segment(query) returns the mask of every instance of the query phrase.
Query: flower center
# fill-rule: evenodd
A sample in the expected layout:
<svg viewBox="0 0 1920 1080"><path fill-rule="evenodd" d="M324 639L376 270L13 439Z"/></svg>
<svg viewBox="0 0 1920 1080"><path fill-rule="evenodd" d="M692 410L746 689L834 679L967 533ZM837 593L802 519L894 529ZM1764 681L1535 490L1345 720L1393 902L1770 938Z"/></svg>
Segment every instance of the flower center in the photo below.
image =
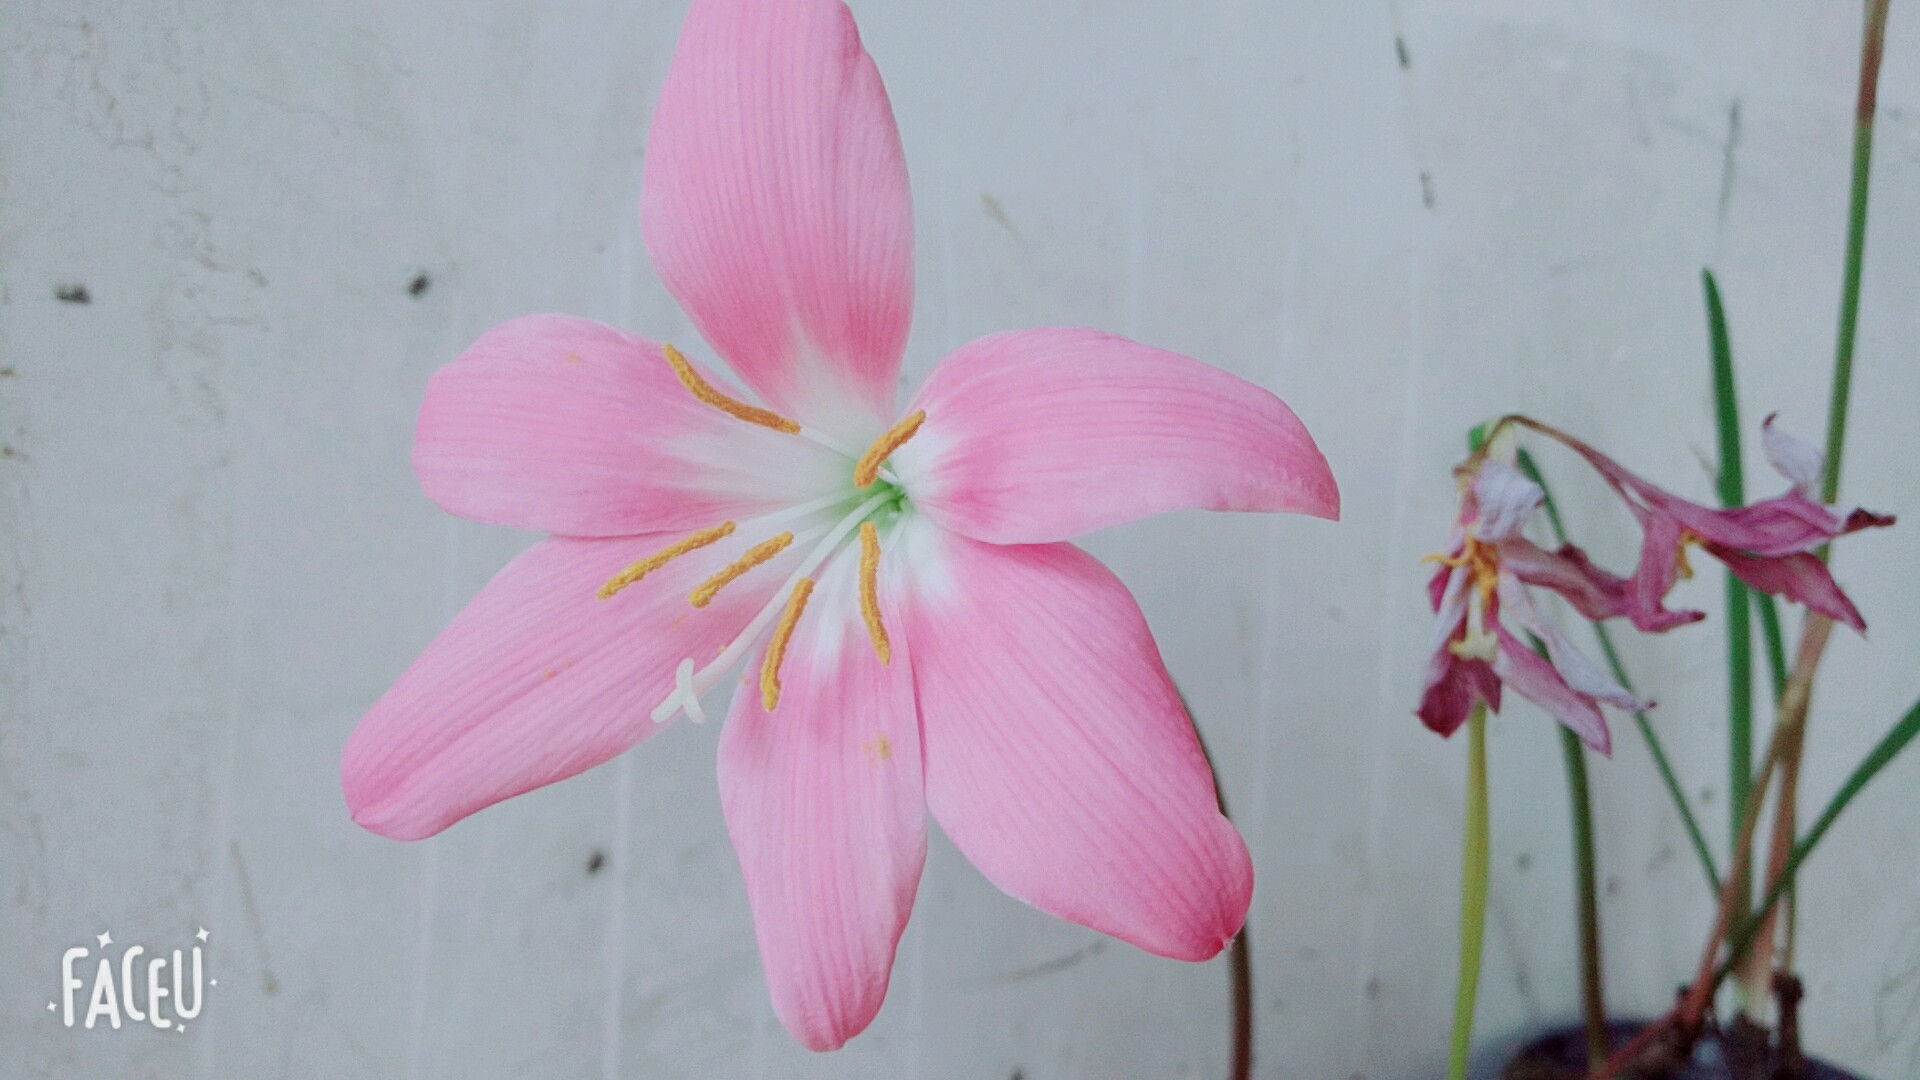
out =
<svg viewBox="0 0 1920 1080"><path fill-rule="evenodd" d="M695 722L705 721L698 697L715 686L772 626L772 632L759 678L763 708L772 713L780 700L780 669L813 591L818 571L857 535L860 546L859 587L861 616L880 662L890 664L892 650L878 599L878 571L883 548L875 518L894 515L909 503L902 486L886 465L890 456L917 433L927 417L924 411L915 411L875 440L853 465L851 488L747 522L756 529L804 520L864 498L833 525L781 531L760 542L695 588L688 599L694 608L706 608L724 588L797 545L813 545L801 563L750 622L709 664L697 667L692 657L683 659L676 668L675 687L650 714L657 724L684 710ZM675 347L663 344L662 353L685 388L699 401L744 422L809 439L852 457L839 443L769 410L732 398L710 385ZM719 542L739 531L739 523L729 521L698 531L623 570L599 589L600 599L609 599L681 556Z"/></svg>
<svg viewBox="0 0 1920 1080"><path fill-rule="evenodd" d="M1467 570L1474 593L1468 600L1466 623L1461 639L1448 646L1454 654L1464 659L1492 660L1497 653L1498 645L1497 639L1487 626L1487 616L1492 608L1500 579L1500 564L1497 546L1486 543L1470 534L1465 537L1461 551L1455 555L1431 555L1422 560L1454 568Z"/></svg>

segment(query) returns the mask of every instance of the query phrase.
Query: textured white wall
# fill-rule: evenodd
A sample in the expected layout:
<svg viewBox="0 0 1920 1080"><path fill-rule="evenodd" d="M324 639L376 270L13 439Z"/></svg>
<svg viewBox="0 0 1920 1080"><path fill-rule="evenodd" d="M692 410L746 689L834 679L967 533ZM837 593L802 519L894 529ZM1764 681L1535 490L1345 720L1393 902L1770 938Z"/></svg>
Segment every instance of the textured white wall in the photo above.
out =
<svg viewBox="0 0 1920 1080"><path fill-rule="evenodd" d="M501 806L424 845L384 842L351 826L337 793L337 751L361 711L526 537L449 521L419 495L407 459L425 377L489 325L526 311L567 310L694 343L644 258L632 212L648 118L684 2L510 3L1 2L0 11L0 1076L1209 1078L1224 1071L1226 967L1164 963L1007 901L937 839L885 1012L846 1052L822 1059L795 1047L772 1019L713 785L713 729L685 727L590 775ZM990 0L952 5L866 0L855 7L894 97L917 190L921 290L909 374L983 331L1055 322L1100 325L1205 358L1280 391L1316 431L1346 489L1343 524L1183 515L1101 535L1090 545L1134 587L1217 755L1261 876L1253 920L1263 1076L1385 1080L1437 1076L1450 1004L1462 746L1432 739L1410 717L1425 631L1416 562L1446 531L1463 428L1510 406L1560 420L1702 498L1711 433L1697 269L1722 271L1754 424L1770 408L1819 436L1839 271L1858 5L1460 0L1325 4L1263 0ZM1873 641L1838 640L1818 701L1808 787L1822 796L1920 686L1920 622L1893 591L1920 582L1920 500L1911 441L1920 406L1920 14L1896 5L1886 73L1848 494L1913 521L1845 544L1838 566L1874 624ZM1920 1074L1920 763L1905 761L1860 803L1813 865L1802 938L1815 1049L1885 1079ZM1570 876L1557 744L1537 712L1517 704L1494 725L1496 864L1483 1031L1499 1040L1573 1014ZM1692 966L1707 911L1703 888L1635 736L1623 725L1618 760L1598 771L1610 984L1623 1011L1657 1009ZM62 949L107 928L123 941L175 942L199 923L213 929L217 990L190 1033L67 1031L47 1013ZM1717 628L1629 646L1629 658L1718 834L1724 829ZM1571 514L1605 556L1628 555L1628 526L1589 484L1566 482ZM1685 599L1713 609L1720 589L1708 576Z"/></svg>

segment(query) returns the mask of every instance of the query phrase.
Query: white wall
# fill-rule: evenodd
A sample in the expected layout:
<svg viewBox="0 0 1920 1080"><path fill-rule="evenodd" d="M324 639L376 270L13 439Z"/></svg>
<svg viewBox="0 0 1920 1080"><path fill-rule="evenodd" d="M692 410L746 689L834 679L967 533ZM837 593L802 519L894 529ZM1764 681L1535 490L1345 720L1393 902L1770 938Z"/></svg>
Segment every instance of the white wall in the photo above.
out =
<svg viewBox="0 0 1920 1080"><path fill-rule="evenodd" d="M800 1051L772 1019L713 785L713 728L682 727L614 765L492 810L429 843L401 846L355 829L337 794L337 752L361 711L526 537L448 520L420 496L408 464L412 417L428 374L494 322L535 310L575 311L688 344L696 339L644 259L632 212L647 121L685 2L508 3L3 2L0 30L0 1076L1209 1078L1224 1072L1226 966L1162 962L1007 901L937 839L885 1011L869 1033L832 1058ZM1261 875L1253 922L1263 1076L1384 1080L1438 1075L1451 999L1463 744L1436 741L1410 717L1425 634L1417 559L1444 537L1464 427L1515 406L1572 426L1700 498L1712 439L1697 271L1721 269L1754 425L1771 408L1811 438L1821 434L1841 247L1858 5L1463 0L1355 5L1257 0L992 0L946 5L870 0L855 5L895 100L916 186L921 286L910 374L983 331L1048 323L1100 325L1205 358L1280 391L1316 431L1345 488L1343 524L1185 515L1103 534L1090 545L1134 587L1213 745ZM1894 5L1847 494L1913 523L1846 543L1837 564L1875 629L1835 644L1818 702L1807 787L1822 797L1920 687L1920 625L1907 598L1920 574L1920 499L1911 440L1920 410L1920 12ZM1883 1079L1920 1074L1920 758L1895 766L1814 861L1801 939L1814 1048ZM1556 741L1539 713L1518 703L1494 725L1496 864L1483 1030L1491 1041L1571 1018L1575 995L1565 811ZM1708 910L1703 887L1639 744L1623 721L1618 759L1598 772L1610 988L1623 1012L1659 1008L1693 965ZM62 950L108 928L122 941L172 942L207 925L220 986L189 1033L68 1031L46 1012ZM1717 626L1630 645L1629 658L1719 836L1725 829ZM1564 481L1572 516L1605 556L1629 554L1629 526L1589 483ZM1713 609L1718 577L1705 574L1684 599Z"/></svg>

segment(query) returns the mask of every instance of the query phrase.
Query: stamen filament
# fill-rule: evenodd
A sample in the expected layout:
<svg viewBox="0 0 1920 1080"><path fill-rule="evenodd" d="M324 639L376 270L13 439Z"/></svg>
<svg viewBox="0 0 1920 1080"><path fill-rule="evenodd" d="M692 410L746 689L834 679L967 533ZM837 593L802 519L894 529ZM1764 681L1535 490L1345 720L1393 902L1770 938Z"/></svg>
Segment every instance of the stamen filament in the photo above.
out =
<svg viewBox="0 0 1920 1080"><path fill-rule="evenodd" d="M600 599L606 600L680 556L715 543L731 535L736 530L736 522L726 521L719 526L698 531L675 544L631 565L602 586L598 594Z"/></svg>
<svg viewBox="0 0 1920 1080"><path fill-rule="evenodd" d="M689 599L695 608L705 608L723 588L755 568L773 559L793 543L795 534L788 530L752 547L736 561L724 568L694 590Z"/></svg>
<svg viewBox="0 0 1920 1080"><path fill-rule="evenodd" d="M925 420L926 416L925 410L918 410L905 418L875 441L860 459L856 466L854 480L857 487L865 489L873 485L878 478L880 469L890 455L915 435Z"/></svg>
<svg viewBox="0 0 1920 1080"><path fill-rule="evenodd" d="M769 410L742 402L721 392L706 381L679 350L670 344L662 344L662 352L682 384L700 401L740 420L791 435L799 435L802 430L801 425Z"/></svg>
<svg viewBox="0 0 1920 1080"><path fill-rule="evenodd" d="M694 694L707 692L737 664L781 610L782 597L802 579L811 577L869 515L899 496L897 491L888 489L869 497L833 527L743 631L723 648L717 657L694 674L691 690ZM651 712L654 723L664 723L683 707L683 699L692 695L676 688Z"/></svg>
<svg viewBox="0 0 1920 1080"><path fill-rule="evenodd" d="M804 612L815 581L809 577L803 577L794 586L785 609L771 639L761 671L760 684L763 707L769 714L776 709L781 691L779 671L791 639Z"/></svg>
<svg viewBox="0 0 1920 1080"><path fill-rule="evenodd" d="M890 641L884 626L878 598L878 571L881 552L877 528L871 520L860 524L861 545L860 588L861 607L867 630L883 666L890 666L891 652Z"/></svg>

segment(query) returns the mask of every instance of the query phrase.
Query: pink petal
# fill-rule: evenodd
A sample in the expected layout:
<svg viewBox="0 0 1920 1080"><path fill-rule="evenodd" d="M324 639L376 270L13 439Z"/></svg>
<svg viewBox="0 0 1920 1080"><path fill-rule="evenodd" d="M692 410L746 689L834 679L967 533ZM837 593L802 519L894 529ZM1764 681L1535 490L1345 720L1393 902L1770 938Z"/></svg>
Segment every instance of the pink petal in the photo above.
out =
<svg viewBox="0 0 1920 1080"><path fill-rule="evenodd" d="M913 298L911 205L904 158L884 86L846 7L835 0L696 0L689 14L657 108L645 158L641 212L646 242L663 279L716 350L773 407L801 421L863 442L891 423Z"/></svg>
<svg viewBox="0 0 1920 1080"><path fill-rule="evenodd" d="M1599 620L1621 616L1627 611L1627 581L1595 565L1582 549L1569 543L1550 553L1521 537L1502 542L1500 552L1501 566L1526 584L1550 589L1564 598L1588 619Z"/></svg>
<svg viewBox="0 0 1920 1080"><path fill-rule="evenodd" d="M862 620L857 597L857 552L839 557L814 593L781 667L782 690L774 714L764 711L756 677L737 691L719 750L719 780L729 831L740 858L775 1011L794 1036L813 1050L834 1050L867 1027L883 1002L898 942L908 919L927 848L920 745L910 663L902 634L894 634L891 665L881 665Z"/></svg>
<svg viewBox="0 0 1920 1080"><path fill-rule="evenodd" d="M736 419L696 399L679 381L656 344L595 322L560 315L536 315L494 327L430 380L419 418L414 464L428 497L452 513L482 522L569 535L613 536L710 526L725 518L751 516L830 490L847 476L845 460L809 441Z"/></svg>
<svg viewBox="0 0 1920 1080"><path fill-rule="evenodd" d="M1600 668L1588 655L1573 644L1555 622L1539 613L1525 587L1518 578L1503 575L1499 583L1499 593L1504 613L1540 640L1547 647L1549 660L1569 688L1579 695L1629 711L1644 711L1651 708L1650 704L1637 699Z"/></svg>
<svg viewBox="0 0 1920 1080"><path fill-rule="evenodd" d="M922 431L895 454L892 460L917 505L936 521L963 534L996 543L1049 542L1176 509L1296 512L1336 519L1340 496L1327 464L1304 427L1284 403L1260 387L1186 357L1087 329L1043 329L988 336L949 355L938 365L913 406L928 414Z"/></svg>
<svg viewBox="0 0 1920 1080"><path fill-rule="evenodd" d="M1725 564L1734 575L1751 588L1801 604L1861 633L1865 632L1865 623L1857 608L1835 582L1825 563L1812 554L1766 557L1754 556L1708 544L1708 550Z"/></svg>
<svg viewBox="0 0 1920 1080"><path fill-rule="evenodd" d="M1693 533L1700 539L1756 555L1771 556L1810 551L1837 537L1864 528L1892 525L1895 519L1855 509L1843 519L1799 491L1728 510L1713 509L1681 498L1643 479L1588 444L1563 434L1562 441L1589 461L1642 517L1668 518L1676 529ZM1777 440L1771 451L1781 453Z"/></svg>
<svg viewBox="0 0 1920 1080"><path fill-rule="evenodd" d="M1219 953L1240 929L1248 909L1254 877L1246 846L1218 809L1213 779L1193 728L1136 604L1121 583L1091 556L1067 544L1000 548L919 524L901 546L912 554L916 589L904 612L922 718L928 807L961 851L1000 889L1049 913L1104 932L1162 956L1198 961Z"/></svg>
<svg viewBox="0 0 1920 1080"><path fill-rule="evenodd" d="M1642 514L1643 540L1640 558L1632 577L1628 580L1625 593L1626 613L1637 628L1646 632L1661 632L1703 619L1705 613L1695 610L1670 611L1665 606L1665 599L1677 581L1683 530L1679 523L1668 517L1655 514Z"/></svg>
<svg viewBox="0 0 1920 1080"><path fill-rule="evenodd" d="M1610 731L1594 700L1571 687L1554 666L1502 628L1498 632L1500 649L1493 668L1506 686L1539 706L1557 721L1570 729L1592 748L1604 755L1610 755Z"/></svg>
<svg viewBox="0 0 1920 1080"><path fill-rule="evenodd" d="M1454 653L1451 647L1462 638L1467 616L1471 575L1464 569L1443 567L1429 592L1437 615L1429 643L1430 660L1420 704L1415 712L1426 727L1445 738L1450 736L1467 721L1474 706L1483 703L1497 713L1501 699L1501 685L1490 664L1483 660L1464 658Z"/></svg>
<svg viewBox="0 0 1920 1080"><path fill-rule="evenodd" d="M729 587L707 608L696 610L686 601L690 588L740 553L748 540L739 536L675 561L610 599L600 601L596 591L619 571L679 539L672 535L599 540L552 539L538 544L502 570L372 708L346 744L342 784L353 818L372 832L398 839L422 839L495 802L577 774L648 738L656 729L648 713L670 690L681 658L709 659L749 621L798 558L792 551Z"/></svg>

